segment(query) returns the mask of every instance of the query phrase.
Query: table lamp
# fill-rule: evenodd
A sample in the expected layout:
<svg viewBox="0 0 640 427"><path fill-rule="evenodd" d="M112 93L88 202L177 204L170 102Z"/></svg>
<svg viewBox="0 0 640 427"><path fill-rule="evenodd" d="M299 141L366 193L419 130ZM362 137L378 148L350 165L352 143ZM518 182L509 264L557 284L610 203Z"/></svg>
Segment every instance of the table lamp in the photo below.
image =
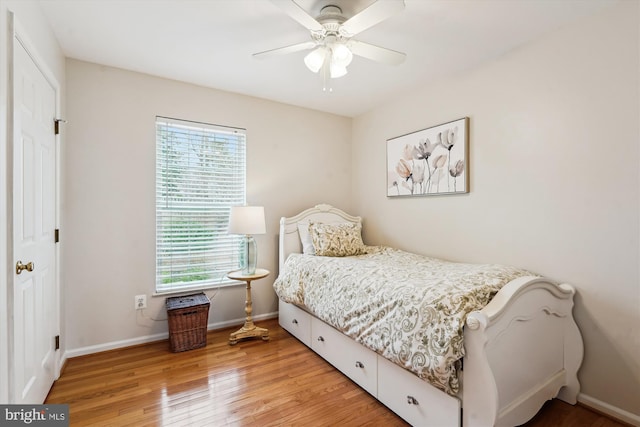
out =
<svg viewBox="0 0 640 427"><path fill-rule="evenodd" d="M255 234L262 234L266 233L264 207L260 206L232 206L230 213L228 231L231 234L240 234L244 235L245 256L242 262L242 273L248 275L254 275L257 262L257 245L252 235Z"/></svg>

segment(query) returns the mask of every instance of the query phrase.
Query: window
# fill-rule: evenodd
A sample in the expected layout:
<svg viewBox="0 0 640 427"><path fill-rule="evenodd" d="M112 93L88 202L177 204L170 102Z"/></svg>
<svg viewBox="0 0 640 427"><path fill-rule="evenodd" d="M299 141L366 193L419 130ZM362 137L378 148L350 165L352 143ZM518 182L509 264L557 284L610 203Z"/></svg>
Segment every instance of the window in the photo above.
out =
<svg viewBox="0 0 640 427"><path fill-rule="evenodd" d="M232 283L225 274L238 267L241 250L241 236L227 234L230 206L245 204L246 197L245 174L246 154L245 129L229 128L156 116L156 293L164 293L200 289Z"/></svg>

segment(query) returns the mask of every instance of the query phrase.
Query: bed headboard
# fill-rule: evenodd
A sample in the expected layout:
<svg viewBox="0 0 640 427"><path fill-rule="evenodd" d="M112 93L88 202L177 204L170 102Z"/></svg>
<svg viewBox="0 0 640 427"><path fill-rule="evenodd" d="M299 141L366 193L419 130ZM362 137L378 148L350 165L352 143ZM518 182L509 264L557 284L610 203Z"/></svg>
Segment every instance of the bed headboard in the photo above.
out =
<svg viewBox="0 0 640 427"><path fill-rule="evenodd" d="M307 209L296 215L291 217L281 217L280 222L279 247L279 271L282 271L286 258L292 253L302 253L302 247L297 226L299 222L322 222L326 223L345 222L361 222L361 217L357 216L352 216L339 209L327 204L319 204L312 208Z"/></svg>

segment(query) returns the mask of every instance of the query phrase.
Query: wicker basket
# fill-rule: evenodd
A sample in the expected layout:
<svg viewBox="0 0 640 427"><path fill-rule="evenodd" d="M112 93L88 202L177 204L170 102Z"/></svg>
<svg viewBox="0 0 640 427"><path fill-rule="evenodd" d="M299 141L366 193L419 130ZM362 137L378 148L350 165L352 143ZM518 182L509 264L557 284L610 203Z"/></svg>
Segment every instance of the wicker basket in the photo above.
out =
<svg viewBox="0 0 640 427"><path fill-rule="evenodd" d="M180 352L207 346L206 345L208 316L210 304L208 299L204 293L185 296L166 298L166 305L168 320L170 348L172 352Z"/></svg>

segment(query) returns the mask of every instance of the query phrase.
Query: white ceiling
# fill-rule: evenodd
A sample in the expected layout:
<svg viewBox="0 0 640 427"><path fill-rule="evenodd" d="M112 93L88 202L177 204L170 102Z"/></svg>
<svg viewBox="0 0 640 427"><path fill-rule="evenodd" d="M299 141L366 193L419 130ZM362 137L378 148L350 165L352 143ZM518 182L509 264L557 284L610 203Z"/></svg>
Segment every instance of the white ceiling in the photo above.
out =
<svg viewBox="0 0 640 427"><path fill-rule="evenodd" d="M251 54L309 40L309 32L268 0L38 0L67 57L130 70L347 116L356 116L377 106L393 96L449 74L455 73L496 57L571 21L596 12L618 0L405 0L405 10L357 35L356 39L407 53L407 60L399 66L389 66L355 56L346 76L331 80L333 93L322 92L322 77L309 71L303 63L304 52L256 60ZM325 4L338 4L349 17L371 4L374 0L295 0L314 17Z"/></svg>

